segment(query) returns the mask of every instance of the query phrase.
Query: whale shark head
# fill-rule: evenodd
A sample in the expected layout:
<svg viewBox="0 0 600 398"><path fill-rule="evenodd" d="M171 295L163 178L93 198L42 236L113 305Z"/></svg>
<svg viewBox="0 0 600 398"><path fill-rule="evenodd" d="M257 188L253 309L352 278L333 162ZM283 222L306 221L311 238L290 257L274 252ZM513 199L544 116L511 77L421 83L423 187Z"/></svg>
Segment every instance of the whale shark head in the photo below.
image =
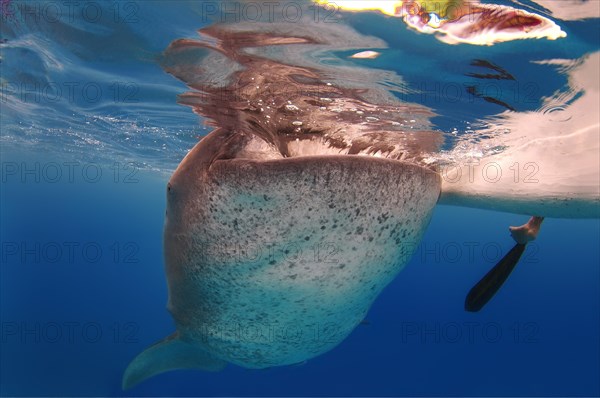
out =
<svg viewBox="0 0 600 398"><path fill-rule="evenodd" d="M169 284L169 308L176 322L181 339L199 345L217 358L249 368L260 368L297 363L329 350L343 340L364 317L374 299L404 266L419 242L439 195L441 182L438 174L416 164L371 156L341 155L312 155L276 159L268 148L261 158L253 138L247 139L235 133L217 130L198 144L183 161L169 182L167 212L164 237L166 270ZM224 152L219 150L229 144L233 150ZM244 157L251 145L253 149L250 157Z"/></svg>
<svg viewBox="0 0 600 398"><path fill-rule="evenodd" d="M122 384L126 389L155 374L172 369L189 368L218 371L227 362L249 368L262 368L299 363L325 352L339 344L364 318L375 298L406 264L422 237L440 193L441 180L437 173L417 164L374 156L317 154L294 157L274 156L274 150L259 138L219 129L202 139L183 160L168 183L164 246L169 295L168 307L176 323L177 332L143 352L128 367Z"/></svg>
<svg viewBox="0 0 600 398"><path fill-rule="evenodd" d="M262 368L299 363L323 353L338 345L363 319L376 297L406 264L419 243L440 194L441 180L438 173L428 167L426 156L440 146L440 136L422 127L429 111L385 100L366 100L366 91L328 83L323 75L313 69L291 65L260 56L236 58L241 67L232 67L228 84L214 87L196 82L198 67L182 68L200 48L201 60L222 63L240 52L227 53L226 49L240 42L255 47L255 34L207 31L218 38L221 48L215 49L202 42L177 41L166 52L179 62L165 69L202 91L188 92L180 99L219 127L203 138L183 159L167 184L167 207L164 234L165 265L169 291L168 308L176 323L177 332L143 352L128 367L122 384L127 388L159 372L178 368L221 369L226 362L249 368ZM278 41L307 43L313 40L306 37L285 38Z"/></svg>

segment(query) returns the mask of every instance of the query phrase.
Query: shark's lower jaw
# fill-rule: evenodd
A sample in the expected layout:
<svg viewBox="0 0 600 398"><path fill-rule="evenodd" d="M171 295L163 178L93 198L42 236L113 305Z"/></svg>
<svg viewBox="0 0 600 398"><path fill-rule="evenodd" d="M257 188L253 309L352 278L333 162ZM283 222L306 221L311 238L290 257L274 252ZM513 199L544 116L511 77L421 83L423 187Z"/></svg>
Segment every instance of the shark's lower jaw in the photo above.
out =
<svg viewBox="0 0 600 398"><path fill-rule="evenodd" d="M243 144L239 137L216 132L197 145L181 164L171 180L168 217L165 229L165 254L170 295L169 308L175 318L181 338L200 346L216 358L250 368L260 368L301 362L327 351L341 342L364 318L374 299L404 266L419 243L440 192L440 175L415 164L371 156L327 155L277 156L274 149L265 157L265 147ZM208 162L204 161L216 143L221 151Z"/></svg>

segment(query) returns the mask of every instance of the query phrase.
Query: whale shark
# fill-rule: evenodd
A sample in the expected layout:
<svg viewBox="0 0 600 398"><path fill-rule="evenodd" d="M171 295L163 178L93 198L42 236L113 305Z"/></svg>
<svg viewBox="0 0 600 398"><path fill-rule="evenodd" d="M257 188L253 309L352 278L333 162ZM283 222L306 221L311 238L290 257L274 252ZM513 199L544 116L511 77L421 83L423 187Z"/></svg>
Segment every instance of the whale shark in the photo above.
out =
<svg viewBox="0 0 600 398"><path fill-rule="evenodd" d="M441 204L486 208L542 217L599 217L598 166L591 154L597 146L598 126L590 122L584 127L573 125L574 137L563 136L547 142L558 154L587 154L586 175L576 180L577 172L551 158L537 155L541 184L517 184L512 177L500 181L485 173L510 167L509 161L530 155L536 138L522 144L518 130L513 139L518 143L501 153L492 153L476 163L462 164L451 150L442 157L444 136L430 127L433 112L422 105L399 102L389 95L390 86L402 91L403 81L380 70L357 69L359 78L353 80L343 65L315 68L306 63L307 53L323 46L322 37L333 37L341 48L382 48L382 42L353 33L345 25L321 26L316 34L308 21L293 27L270 23L268 35L256 33L256 25L211 26L200 30L203 40L183 39L173 42L164 53L163 68L193 89L179 99L215 126L183 159L168 182L164 237L165 269L169 294L167 307L174 320L176 332L139 353L124 372L123 389L130 388L154 375L174 369L222 370L228 363L252 369L298 364L327 352L342 342L365 318L374 300L407 264L424 234L436 205ZM479 309L513 268L520 254L511 252L495 273L475 289L472 307ZM597 70L598 54L584 60L571 70L573 79L595 79L587 70ZM577 97L564 112L580 113L578 107L597 103L597 92ZM523 228L514 231L520 253L527 241ZM506 112L505 121L519 124L518 117ZM379 90L374 82L386 81L386 88ZM487 135L491 141L508 138ZM337 84L340 80L353 81L350 85ZM525 123L531 126L532 114Z"/></svg>

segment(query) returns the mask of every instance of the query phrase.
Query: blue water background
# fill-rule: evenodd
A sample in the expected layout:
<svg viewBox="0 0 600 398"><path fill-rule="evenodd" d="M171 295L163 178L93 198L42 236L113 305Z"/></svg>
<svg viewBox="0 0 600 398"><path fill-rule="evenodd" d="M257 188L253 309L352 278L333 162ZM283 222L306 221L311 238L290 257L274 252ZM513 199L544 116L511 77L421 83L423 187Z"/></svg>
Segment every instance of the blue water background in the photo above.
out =
<svg viewBox="0 0 600 398"><path fill-rule="evenodd" d="M162 71L155 60L173 39L193 36L202 25L190 4L149 2L138 9L139 22L115 26L81 24L76 31L68 28L78 24L2 27L3 38L13 41L27 36L39 49L2 49L2 77L10 81L94 81L108 93L113 82L135 83L137 102L117 101L107 95L92 103L82 98L50 104L27 99L23 108L2 107L2 182L0 196L0 240L3 244L0 273L0 318L1 324L0 395L123 395L146 396L193 395L379 396L386 395L575 395L596 396L600 395L600 249L600 221L546 219L538 240L530 246L506 285L481 313L474 314L463 311L464 296L472 286L498 259L497 247L505 253L513 244L506 227L526 222L526 216L438 205L423 241L410 263L377 299L364 323L335 349L304 364L257 371L228 366L222 373L179 371L159 375L124 393L120 387L122 373L131 359L149 345L173 332L173 323L165 307L167 295L162 256L162 228L165 206L165 186L169 175L185 153L209 129L188 109L176 104L176 96L186 87ZM463 84L465 65L480 53L518 74L522 81L541 70L530 65L521 55L538 52L537 59L576 58L598 49L598 23L563 22L569 40L508 43L484 49L460 45L460 58L453 54L455 48L405 29L397 20L368 15L348 17L354 28L385 39L391 46L373 66L397 70L411 86L451 80ZM434 120L439 130L464 129L464 122L501 111L482 100L466 108L427 96L423 102L445 116ZM40 47L57 57L64 68L51 70L40 65ZM565 76L548 72L547 86L539 89L549 94L566 83ZM62 175L53 182L50 173L49 163L59 165ZM535 109L540 104L518 101L519 110ZM54 243L63 249L57 261L51 262ZM73 179L68 174L64 162L75 162ZM38 244L50 251L43 255L42 250L26 251ZM67 244L76 245L71 259L66 251ZM100 256L82 249L101 247ZM447 65L454 58L461 68ZM96 182L95 170L103 172ZM23 174L25 166L35 171Z"/></svg>

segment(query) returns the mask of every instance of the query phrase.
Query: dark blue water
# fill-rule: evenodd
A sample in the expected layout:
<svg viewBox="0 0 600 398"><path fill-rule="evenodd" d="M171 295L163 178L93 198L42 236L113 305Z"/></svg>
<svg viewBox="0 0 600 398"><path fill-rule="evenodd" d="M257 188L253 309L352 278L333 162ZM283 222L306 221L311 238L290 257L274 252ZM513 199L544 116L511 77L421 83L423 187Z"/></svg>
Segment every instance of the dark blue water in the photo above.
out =
<svg viewBox="0 0 600 398"><path fill-rule="evenodd" d="M529 248L508 282L481 314L465 313L462 307L467 290L513 245L505 227L526 221L524 217L494 212L439 206L416 256L376 301L365 323L335 350L301 365L259 371L230 366L220 373L180 371L159 375L126 393L130 395L594 395L598 392L599 348L598 300L600 295L598 242L600 230L597 220L546 220L539 240ZM1 369L3 395L122 395L120 380L127 363L145 347L173 331L171 319L165 308L166 294L161 248L165 177L146 172L136 173L132 182L115 181L112 171L105 167L99 183L87 182L76 172L72 183L64 176L58 183L34 182L34 174L19 178L10 175L2 187L2 272L1 276L2 342ZM43 165L61 161L50 156L10 153L2 161Z"/></svg>
<svg viewBox="0 0 600 398"><path fill-rule="evenodd" d="M174 39L195 36L194 31L209 22L199 19L198 7L185 3L128 3L103 4L106 9L136 16L135 22L120 23L42 23L3 24L2 77L3 88L2 111L0 218L0 394L4 396L92 396L105 395L162 396L314 396L463 396L598 396L600 392L600 222L596 220L546 219L538 240L530 245L505 286L480 313L466 313L463 308L466 292L514 245L507 228L528 221L526 216L438 205L424 239L409 264L377 299L365 321L337 348L304 364L263 370L247 370L230 364L223 372L177 371L159 375L124 393L121 389L121 375L131 359L149 345L174 331L173 321L165 308L167 294L162 255L162 230L165 208L165 187L169 176L185 153L208 130L188 108L176 104L176 96L187 89L158 66L161 51ZM535 51L540 58L577 58L598 49L598 19L563 23L571 35L566 42L507 43L489 48L459 46L463 55L454 58L459 74L446 62L455 48L407 30L394 19L348 16L350 22L359 32L385 38L390 47L373 67L401 72L410 88L451 78L462 86L467 80L469 61L481 53L518 75L531 76L546 68L526 62L519 55ZM434 119L437 128L445 132L502 110L485 101L474 102L463 93L468 110L452 101L407 94L401 100L425 104L444 117ZM103 93L96 101L76 90L71 102L63 92L55 102L35 88L35 84L96 83ZM541 98L565 86L567 77L552 70L534 102L517 102L518 111L536 110ZM34 86L29 96L13 103L13 95L20 96L22 83ZM61 67L49 65L42 49L55 56ZM398 66L407 53L413 57L409 67ZM418 80L423 72L436 78ZM395 27L403 34L389 33Z"/></svg>

